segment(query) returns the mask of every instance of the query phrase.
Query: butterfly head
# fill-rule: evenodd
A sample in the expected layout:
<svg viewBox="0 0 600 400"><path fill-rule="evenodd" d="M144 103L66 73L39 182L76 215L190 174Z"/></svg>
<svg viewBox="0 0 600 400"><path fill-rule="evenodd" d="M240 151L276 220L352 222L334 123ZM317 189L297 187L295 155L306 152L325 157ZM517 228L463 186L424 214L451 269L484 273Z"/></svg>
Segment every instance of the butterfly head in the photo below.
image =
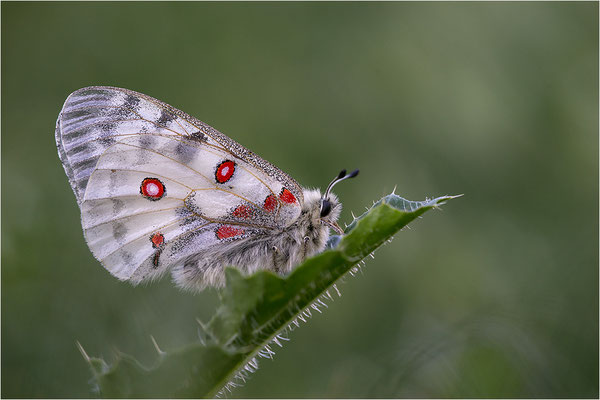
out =
<svg viewBox="0 0 600 400"><path fill-rule="evenodd" d="M358 175L359 171L358 168L347 175L346 170L342 170L335 179L331 181L324 193L320 198L319 203L319 218L323 224L328 225L339 233L343 234L343 232L336 222L341 211L341 204L336 195L331 192L332 188L338 183L344 180L352 178Z"/></svg>

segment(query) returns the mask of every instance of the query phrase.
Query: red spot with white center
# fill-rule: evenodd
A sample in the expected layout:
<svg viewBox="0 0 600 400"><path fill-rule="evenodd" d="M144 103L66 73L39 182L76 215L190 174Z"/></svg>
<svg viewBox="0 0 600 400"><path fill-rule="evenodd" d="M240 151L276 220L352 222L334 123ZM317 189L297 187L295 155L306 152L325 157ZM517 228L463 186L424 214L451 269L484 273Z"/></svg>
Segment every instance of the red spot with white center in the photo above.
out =
<svg viewBox="0 0 600 400"><path fill-rule="evenodd" d="M238 218L245 219L251 218L254 214L253 209L245 205L240 205L234 210L232 214L236 217Z"/></svg>
<svg viewBox="0 0 600 400"><path fill-rule="evenodd" d="M155 233L155 234L151 236L150 240L152 244L153 248L157 248L161 247L164 243L164 235L160 233Z"/></svg>
<svg viewBox="0 0 600 400"><path fill-rule="evenodd" d="M293 204L297 201L295 197L288 189L284 188L280 194L279 197L282 201L289 204Z"/></svg>
<svg viewBox="0 0 600 400"><path fill-rule="evenodd" d="M275 210L277 206L277 200L275 196L274 195L270 195L265 199L263 207L266 211L271 212Z"/></svg>
<svg viewBox="0 0 600 400"><path fill-rule="evenodd" d="M166 191L166 187L161 181L156 178L145 178L142 182L140 188L140 193L146 198L150 200L155 201L161 199L165 195Z"/></svg>
<svg viewBox="0 0 600 400"><path fill-rule="evenodd" d="M216 234L217 238L221 240L237 236L244 234L244 229L243 229L228 225L222 225L217 229Z"/></svg>
<svg viewBox="0 0 600 400"><path fill-rule="evenodd" d="M235 170L235 162L227 160L219 164L216 170L215 174L215 178L218 183L225 183L230 180Z"/></svg>

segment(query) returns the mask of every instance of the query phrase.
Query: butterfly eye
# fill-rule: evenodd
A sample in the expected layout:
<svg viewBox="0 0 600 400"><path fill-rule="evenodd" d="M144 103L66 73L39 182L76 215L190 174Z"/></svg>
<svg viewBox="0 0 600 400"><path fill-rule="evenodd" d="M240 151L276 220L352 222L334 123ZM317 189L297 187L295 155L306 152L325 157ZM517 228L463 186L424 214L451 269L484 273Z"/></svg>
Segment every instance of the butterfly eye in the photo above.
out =
<svg viewBox="0 0 600 400"><path fill-rule="evenodd" d="M332 206L330 201L328 197L329 197L330 192L334 185L344 180L356 177L360 171L357 169L348 174L344 168L333 181L329 184L321 201L320 217L322 218L327 216L331 211Z"/></svg>
<svg viewBox="0 0 600 400"><path fill-rule="evenodd" d="M320 217L326 217L331 211L331 202L328 200L330 199L323 198L321 202L321 206Z"/></svg>

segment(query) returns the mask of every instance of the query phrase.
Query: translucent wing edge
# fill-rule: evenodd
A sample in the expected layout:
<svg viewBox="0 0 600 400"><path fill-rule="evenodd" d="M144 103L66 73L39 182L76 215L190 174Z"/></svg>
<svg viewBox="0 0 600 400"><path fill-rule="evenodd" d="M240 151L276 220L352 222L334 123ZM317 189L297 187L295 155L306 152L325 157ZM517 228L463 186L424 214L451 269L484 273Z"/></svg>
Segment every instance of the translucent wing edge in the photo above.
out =
<svg viewBox="0 0 600 400"><path fill-rule="evenodd" d="M62 108L59 114L56 124L55 133L55 137L58 153L62 164L66 174L68 178L69 183L76 197L78 205L81 205L83 198L83 193L80 193L80 191L76 184L74 177L74 173L70 163L63 145L61 132L62 132L61 126Z"/></svg>

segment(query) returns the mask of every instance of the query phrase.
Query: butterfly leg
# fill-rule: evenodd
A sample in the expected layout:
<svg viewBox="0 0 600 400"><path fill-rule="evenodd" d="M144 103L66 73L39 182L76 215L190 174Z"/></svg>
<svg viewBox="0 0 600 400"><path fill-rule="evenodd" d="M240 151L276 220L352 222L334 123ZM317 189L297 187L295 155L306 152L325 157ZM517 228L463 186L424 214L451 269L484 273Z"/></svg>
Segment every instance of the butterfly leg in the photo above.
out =
<svg viewBox="0 0 600 400"><path fill-rule="evenodd" d="M311 239L309 236L305 236L303 239L302 250L302 258L303 260L307 258L308 256L308 246Z"/></svg>
<svg viewBox="0 0 600 400"><path fill-rule="evenodd" d="M272 258L273 268L274 272L279 273L281 272L279 266L281 257L281 253L278 248L277 246L272 246Z"/></svg>
<svg viewBox="0 0 600 400"><path fill-rule="evenodd" d="M295 257L293 257L297 252L297 245L293 243L285 241L286 242L280 242L278 246L271 246L272 252L272 268L268 268L274 272L281 275L285 275L291 271L292 267L295 263Z"/></svg>

